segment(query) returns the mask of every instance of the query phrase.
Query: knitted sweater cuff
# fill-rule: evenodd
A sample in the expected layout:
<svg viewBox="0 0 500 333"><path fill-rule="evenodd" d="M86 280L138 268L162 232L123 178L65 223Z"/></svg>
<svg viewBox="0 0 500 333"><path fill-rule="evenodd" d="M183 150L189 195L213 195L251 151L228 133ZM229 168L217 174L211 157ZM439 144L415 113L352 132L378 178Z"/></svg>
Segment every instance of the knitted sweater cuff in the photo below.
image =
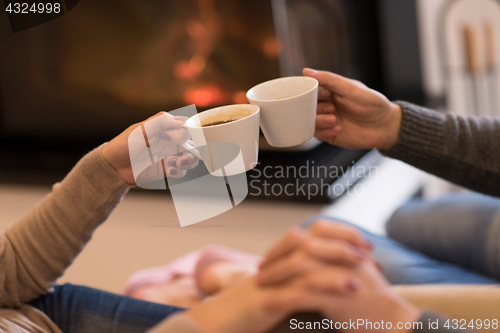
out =
<svg viewBox="0 0 500 333"><path fill-rule="evenodd" d="M396 102L402 108L402 116L401 127L397 143L390 149L381 153L386 156L410 162L417 157L420 158L424 155L431 156L440 156L443 152L444 135L446 122L445 115L432 110L405 102Z"/></svg>

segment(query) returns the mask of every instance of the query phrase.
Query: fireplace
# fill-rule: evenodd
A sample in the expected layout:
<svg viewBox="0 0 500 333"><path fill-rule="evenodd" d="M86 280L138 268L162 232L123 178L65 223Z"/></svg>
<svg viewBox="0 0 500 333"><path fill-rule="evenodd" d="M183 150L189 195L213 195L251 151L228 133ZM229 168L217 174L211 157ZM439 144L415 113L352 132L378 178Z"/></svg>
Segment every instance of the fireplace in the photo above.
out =
<svg viewBox="0 0 500 333"><path fill-rule="evenodd" d="M257 0L251 1L203 0L164 1L148 0L83 0L72 10L59 18L42 25L16 33L11 32L6 15L0 16L0 33L2 46L0 50L0 116L0 168L4 175L2 181L14 180L51 182L67 171L83 154L100 143L110 139L131 124L143 120L161 110L169 111L190 104L196 104L198 110L234 103L246 103L245 92L255 84L282 76L299 75L303 66L329 70L361 80L373 88L385 92L384 55L379 18L388 1L366 0ZM347 152L338 148L321 146L296 154L300 164L316 158L310 154L321 154L323 163L351 163L363 156L365 152ZM295 161L287 152L261 153L263 166L266 158ZM25 171L32 175L40 171L40 177L26 176Z"/></svg>

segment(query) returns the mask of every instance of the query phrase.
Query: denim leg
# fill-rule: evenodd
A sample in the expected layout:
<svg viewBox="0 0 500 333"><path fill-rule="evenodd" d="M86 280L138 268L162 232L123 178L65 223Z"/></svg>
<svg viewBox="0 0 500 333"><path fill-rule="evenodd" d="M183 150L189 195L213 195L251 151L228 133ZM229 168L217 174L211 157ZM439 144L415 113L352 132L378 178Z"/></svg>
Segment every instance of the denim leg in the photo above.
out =
<svg viewBox="0 0 500 333"><path fill-rule="evenodd" d="M29 303L44 313L65 333L142 333L154 326L168 316L184 309L176 307L147 302L86 287L65 284L55 287L54 291Z"/></svg>
<svg viewBox="0 0 500 333"><path fill-rule="evenodd" d="M341 221L358 228L363 235L373 246L373 258L381 265L382 272L389 282L393 284L499 284L500 282L496 280L463 268L457 265L440 261L414 250L388 237L376 235L349 223ZM306 228L314 221L319 218L335 221L340 220L329 217L319 216L315 216L307 221L304 225Z"/></svg>
<svg viewBox="0 0 500 333"><path fill-rule="evenodd" d="M448 262L496 279L500 279L500 199L473 193L474 194L456 194L431 201L413 200L396 211L386 226L389 237L413 249L437 260Z"/></svg>

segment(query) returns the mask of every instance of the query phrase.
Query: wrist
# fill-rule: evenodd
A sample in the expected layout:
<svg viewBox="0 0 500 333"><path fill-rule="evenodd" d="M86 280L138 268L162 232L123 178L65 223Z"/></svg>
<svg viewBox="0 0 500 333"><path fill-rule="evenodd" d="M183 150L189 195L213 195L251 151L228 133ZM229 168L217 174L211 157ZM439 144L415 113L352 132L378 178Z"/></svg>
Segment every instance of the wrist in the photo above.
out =
<svg viewBox="0 0 500 333"><path fill-rule="evenodd" d="M284 317L280 314L271 313L263 308L263 301L261 291L258 287L254 277L245 280L215 296L205 301L186 313L201 329L203 333L249 333L266 331Z"/></svg>
<svg viewBox="0 0 500 333"><path fill-rule="evenodd" d="M126 153L126 158L121 157L125 154L121 150L116 148L116 146L113 141L105 143L101 150L101 156L114 170L122 179L127 185L132 186L136 185L135 180L133 176L130 163L130 159L128 156L128 150Z"/></svg>
<svg viewBox="0 0 500 333"><path fill-rule="evenodd" d="M384 133L383 134L384 140L378 148L380 150L387 151L395 145L399 139L399 135L401 127L402 115L402 109L398 104L391 102L390 105L387 120L383 128Z"/></svg>

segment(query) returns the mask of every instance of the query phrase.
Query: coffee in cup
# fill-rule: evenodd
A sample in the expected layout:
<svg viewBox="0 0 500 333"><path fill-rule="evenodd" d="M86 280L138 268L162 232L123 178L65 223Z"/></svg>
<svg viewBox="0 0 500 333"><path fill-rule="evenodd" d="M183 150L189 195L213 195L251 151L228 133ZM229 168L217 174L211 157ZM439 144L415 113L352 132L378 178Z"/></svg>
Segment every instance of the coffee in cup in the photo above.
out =
<svg viewBox="0 0 500 333"><path fill-rule="evenodd" d="M181 144L184 148L193 153L202 160L211 174L217 176L229 176L243 173L250 170L257 165L258 157L259 128L260 116L260 107L248 104L239 104L219 107L201 112L188 119L184 125L186 127L197 147L196 149L187 143ZM237 154L217 148L222 146L216 143L231 143L240 150Z"/></svg>
<svg viewBox="0 0 500 333"><path fill-rule="evenodd" d="M251 111L242 107L236 107L234 108L228 108L228 110L223 112L222 111L218 113L213 115L207 116L201 121L201 127L207 127L219 125L229 123L238 120L242 119L252 114Z"/></svg>

